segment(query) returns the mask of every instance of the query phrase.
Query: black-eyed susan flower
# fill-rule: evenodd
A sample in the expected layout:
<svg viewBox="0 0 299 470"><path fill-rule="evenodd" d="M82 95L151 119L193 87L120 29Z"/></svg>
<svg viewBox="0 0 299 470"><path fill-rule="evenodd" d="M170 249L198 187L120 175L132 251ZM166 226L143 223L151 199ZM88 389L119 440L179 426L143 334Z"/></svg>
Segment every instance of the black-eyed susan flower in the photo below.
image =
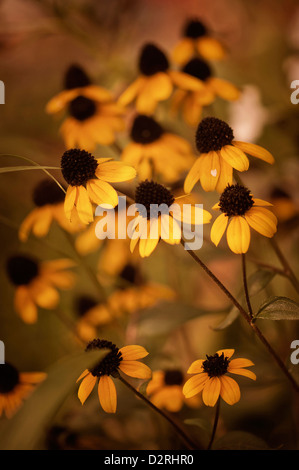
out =
<svg viewBox="0 0 299 470"><path fill-rule="evenodd" d="M78 149L70 149L63 153L61 160L61 170L64 178L69 185L66 193L64 207L66 216L70 221L75 207L79 218L83 223L87 224L93 221L94 217L92 203L99 205L108 205L114 207L118 204L118 195L116 191L109 183L114 183L121 182L133 179L136 175L136 170L132 167L130 167L121 162L112 161L108 158L103 158L97 159L87 151Z"/></svg>
<svg viewBox="0 0 299 470"><path fill-rule="evenodd" d="M67 70L64 81L64 90L59 93L48 102L46 108L46 112L50 114L55 114L63 111L67 111L68 115L61 126L60 131L64 140L66 148L80 147L90 151L94 150L97 144L104 145L114 144L116 133L124 129L123 109L116 103L110 91L97 85L92 84L90 79L82 68L77 65L73 65Z"/></svg>
<svg viewBox="0 0 299 470"><path fill-rule="evenodd" d="M189 61L193 56L198 54L206 60L222 60L226 55L226 51L222 43L217 38L213 37L201 20L193 19L187 22L184 26L181 38L173 50L172 59L177 63L182 65Z"/></svg>
<svg viewBox="0 0 299 470"><path fill-rule="evenodd" d="M118 348L116 345L109 341L99 339L95 339L87 345L86 350L103 349L110 350L102 360L95 366L91 369L86 369L76 381L82 381L79 387L78 394L79 399L83 405L98 381L98 395L100 403L104 411L108 413L115 413L117 406L117 394L115 385L111 377L117 377L121 372L131 377L148 380L151 376L151 368L138 360L147 356L148 352L142 346L136 345L131 345Z"/></svg>
<svg viewBox="0 0 299 470"><path fill-rule="evenodd" d="M46 374L42 372L20 372L15 366L8 362L0 365L0 418L4 413L7 418L11 418L13 415L20 407L37 385L46 378Z"/></svg>
<svg viewBox="0 0 299 470"><path fill-rule="evenodd" d="M184 404L188 405L190 407L195 408L199 406L201 402L200 398L197 396L187 399L183 393L183 386L185 378L184 375L180 369L166 369L164 370L157 370L152 372L152 378L149 382L146 389L147 395L152 403L159 408L165 409L170 412L176 412L180 411Z"/></svg>
<svg viewBox="0 0 299 470"><path fill-rule="evenodd" d="M232 184L233 172L233 168L241 172L246 171L249 167L249 160L246 154L256 157L270 164L274 164L274 159L272 155L269 151L258 145L234 140L234 136L233 131L227 123L215 117L205 117L199 124L197 129L195 138L197 150L199 151L200 155L191 168L185 180L184 187L185 192L188 194L199 180L204 191L216 191L220 193L224 190L227 184Z"/></svg>
<svg viewBox="0 0 299 470"><path fill-rule="evenodd" d="M165 131L161 125L152 117L144 115L137 115L134 120L131 129L130 136L131 140L124 149L121 156L123 162L136 168L140 180L149 179L157 179L162 182L169 183L176 181L181 177L182 173L187 171L193 163L195 158L191 145L187 140L173 133Z"/></svg>
<svg viewBox="0 0 299 470"><path fill-rule="evenodd" d="M53 222L57 222L63 229L71 233L76 233L83 229L84 225L79 219L74 209L71 220L67 220L64 210L64 202L65 194L55 181L48 179L39 182L34 189L32 198L36 207L28 214L22 222L19 229L19 239L24 242L27 241L30 231L37 237L43 237L47 235Z"/></svg>
<svg viewBox="0 0 299 470"><path fill-rule="evenodd" d="M129 249L133 252L139 241L139 253L141 257L146 257L150 255L157 246L160 239L162 239L167 243L172 245L180 243L182 236L182 224L191 225L201 225L209 222L211 218L211 214L197 205L189 204L189 200L187 196L175 198L171 191L164 186L153 181L146 180L137 185L135 196L135 208L138 214L129 228L131 241ZM183 206L188 204L188 209Z"/></svg>
<svg viewBox="0 0 299 470"><path fill-rule="evenodd" d="M201 118L203 108L214 102L217 97L219 97L227 101L235 101L239 99L240 95L240 89L229 81L214 76L212 69L208 62L200 58L192 58L182 69L183 72L192 76L203 82L206 86L202 89L193 91L180 90L176 90L173 96L172 103L172 111L175 115L179 111L181 111L184 121L191 126L197 126Z"/></svg>
<svg viewBox="0 0 299 470"><path fill-rule="evenodd" d="M224 349L218 351L212 356L207 355L205 359L200 359L193 362L186 373L190 374L194 374L185 384L183 388L183 392L186 398L190 398L202 392L202 399L205 405L213 407L218 400L219 396L228 404L232 405L236 403L240 400L240 389L238 383L231 377L226 374L234 374L241 375L256 381L256 375L246 368L254 365L250 359L240 358L231 359L234 353L234 349Z"/></svg>
<svg viewBox="0 0 299 470"><path fill-rule="evenodd" d="M190 76L180 71L171 69L167 58L164 52L154 44L148 43L142 49L139 58L139 70L140 74L119 97L118 102L121 106L126 106L134 102L138 112L142 114L152 115L154 112L159 102L167 100L175 87L188 90L197 90L203 88L204 85Z"/></svg>
<svg viewBox="0 0 299 470"><path fill-rule="evenodd" d="M238 184L234 185L228 185L221 195L219 202L213 207L222 212L213 223L211 230L211 240L217 246L219 243L226 229L227 229L227 242L230 249L235 253L239 254L247 252L250 244L250 227L262 235L269 238L273 237L277 229L277 218L270 210L263 207L273 205L265 201L254 197L247 188Z"/></svg>
<svg viewBox="0 0 299 470"><path fill-rule="evenodd" d="M273 211L277 217L280 223L286 223L294 221L298 218L299 210L299 206L295 198L284 189L279 187L274 187L271 192L270 196L270 200L273 205Z"/></svg>
<svg viewBox="0 0 299 470"><path fill-rule="evenodd" d="M15 255L8 258L6 266L8 276L10 280L15 287L14 304L14 308L23 321L27 323L33 323L37 321L38 307L45 309L52 309L56 308L60 300L60 296L57 289L69 289L73 287L75 282L75 274L68 269L74 266L74 261L67 259L61 259L41 262L30 256L19 255Z"/></svg>
<svg viewBox="0 0 299 470"><path fill-rule="evenodd" d="M110 322L112 318L110 313L107 307L105 302L99 302L99 300L87 295L81 295L75 299L74 306L74 310L78 317L76 324L76 330L82 340L88 342L97 336L99 326L102 326Z"/></svg>

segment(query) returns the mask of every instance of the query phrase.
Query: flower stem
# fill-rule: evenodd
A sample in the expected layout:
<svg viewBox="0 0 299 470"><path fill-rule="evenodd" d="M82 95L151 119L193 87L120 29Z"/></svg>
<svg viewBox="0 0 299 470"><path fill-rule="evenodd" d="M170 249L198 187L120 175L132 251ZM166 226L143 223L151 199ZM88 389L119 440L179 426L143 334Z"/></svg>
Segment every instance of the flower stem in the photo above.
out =
<svg viewBox="0 0 299 470"><path fill-rule="evenodd" d="M282 371L291 383L295 390L299 393L299 386L288 370L284 363L276 353L266 339L263 334L256 325L251 317L230 292L214 274L210 270L200 259L193 251L186 247L185 241L181 241L181 243L188 252L193 259L198 263L209 276L218 286L237 308L252 329L258 337L268 350Z"/></svg>
<svg viewBox="0 0 299 470"><path fill-rule="evenodd" d="M214 441L215 435L216 435L216 431L219 419L220 405L220 398L219 398L216 406L216 410L215 415L213 428L212 433L209 444L207 448L207 450L210 450Z"/></svg>
<svg viewBox="0 0 299 470"><path fill-rule="evenodd" d="M249 314L252 320L253 316L253 313L249 295L248 288L247 280L246 267L246 260L245 253L242 253L242 269L243 279L244 291L247 305Z"/></svg>
<svg viewBox="0 0 299 470"><path fill-rule="evenodd" d="M275 239L271 237L270 241L272 246L274 250L284 269L285 274L290 280L297 292L299 293L299 282L297 278L289 264L279 247Z"/></svg>
<svg viewBox="0 0 299 470"><path fill-rule="evenodd" d="M198 449L198 447L186 434L177 423L170 418L164 411L158 408L149 400L142 394L139 392L128 382L119 374L117 378L128 388L139 398L142 400L151 408L157 413L170 423L175 430L185 443L190 450L194 450Z"/></svg>

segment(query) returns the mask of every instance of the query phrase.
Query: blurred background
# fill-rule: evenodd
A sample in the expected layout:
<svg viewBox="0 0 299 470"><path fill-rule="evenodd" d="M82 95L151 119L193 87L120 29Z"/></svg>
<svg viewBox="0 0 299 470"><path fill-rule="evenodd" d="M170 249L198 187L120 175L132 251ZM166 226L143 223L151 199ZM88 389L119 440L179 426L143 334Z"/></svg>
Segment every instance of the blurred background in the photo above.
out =
<svg viewBox="0 0 299 470"><path fill-rule="evenodd" d="M58 132L60 121L44 113L47 102L62 89L64 72L73 62L82 65L94 82L110 90L118 96L137 75L137 56L144 42L156 42L169 55L180 38L185 22L191 18L200 18L229 51L227 59L213 64L216 75L231 81L242 89L241 99L233 104L219 100L213 104L213 114L229 123L237 139L260 144L274 155L276 165L270 166L251 158L250 169L242 178L257 198L278 201L274 209L279 217L278 244L295 271L299 273L298 259L299 169L299 106L291 103L291 82L299 78L299 6L297 0L196 0L60 0L1 0L0 5L0 79L5 83L5 105L0 105L0 151L1 167L26 164L16 156L26 157L42 165L59 166L64 144ZM218 432L220 437L232 436L230 440L219 443L219 448L298 448L298 407L288 384L264 349L239 318L226 327L221 325L231 307L220 291L181 248L161 245L150 258L142 261L141 267L147 279L171 287L179 296L179 302L159 305L143 313L134 340L151 351L145 362L153 369L179 365L185 371L191 362L224 347L235 348L239 357L248 357L255 363L256 383L240 377L241 401L233 407L223 406ZM7 277L5 265L8 256L19 252L32 254L42 260L74 255L60 228L54 225L45 239L30 237L26 244L19 242L18 227L33 207L32 189L44 175L37 171L0 173L1 273L0 339L5 343L6 359L22 371L45 371L65 357L83 349L73 329L78 317L74 309L74 294L97 295L85 269L77 266L78 290L63 292L58 311L39 311L38 321L31 325L25 324L16 314L13 307L14 288ZM60 405L51 413L36 439L36 448L58 449L180 449L181 443L169 427L126 390L118 386L118 413L112 417L100 409L96 393L81 407L74 387ZM241 290L240 260L223 245L216 249L206 242L200 253L201 257L233 293ZM291 341L299 337L298 321L261 321L260 327L283 360L288 361ZM210 431L214 411L203 405L196 410L185 407L174 417L204 444ZM283 296L298 302L298 294L286 277L274 275L264 289L260 289L253 299L255 309L271 296ZM249 276L257 270L256 260L280 267L279 261L268 240L255 237L250 250ZM173 121L163 115L168 128L186 138L194 145L194 131L179 120ZM199 196L208 210L218 201L218 195L203 192L199 190ZM90 267L95 267L100 254L96 251L84 258ZM108 327L98 333L117 343L117 335ZM99 157L111 156L111 149L99 146L94 154ZM0 430L6 431L7 418L1 417ZM32 413L24 427L34 423L35 417ZM286 214L283 208L285 202L290 209ZM61 180L59 171L53 171L56 177ZM291 372L299 375L294 365ZM119 140L125 142L125 133Z"/></svg>

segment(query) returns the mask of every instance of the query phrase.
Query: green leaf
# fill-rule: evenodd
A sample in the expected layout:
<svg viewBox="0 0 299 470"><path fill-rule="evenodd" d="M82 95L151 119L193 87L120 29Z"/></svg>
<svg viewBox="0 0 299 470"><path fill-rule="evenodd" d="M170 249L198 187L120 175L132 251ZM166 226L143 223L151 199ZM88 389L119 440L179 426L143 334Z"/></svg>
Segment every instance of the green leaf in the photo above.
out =
<svg viewBox="0 0 299 470"><path fill-rule="evenodd" d="M211 428L211 425L206 420L199 418L191 418L193 419L188 419L184 420L184 423L187 425L199 427L201 429L205 431L210 432Z"/></svg>
<svg viewBox="0 0 299 470"><path fill-rule="evenodd" d="M262 305L255 316L255 319L282 320L299 320L299 304L291 299L284 297L275 297L268 300L264 303Z"/></svg>
<svg viewBox="0 0 299 470"><path fill-rule="evenodd" d="M43 439L48 427L59 408L77 386L76 381L81 374L86 368L90 368L104 357L108 350L98 350L71 355L53 365L47 373L46 379L38 385L32 394L24 402L22 406L16 414L10 419L2 423L0 434L0 442L1 450L37 450L42 444Z"/></svg>

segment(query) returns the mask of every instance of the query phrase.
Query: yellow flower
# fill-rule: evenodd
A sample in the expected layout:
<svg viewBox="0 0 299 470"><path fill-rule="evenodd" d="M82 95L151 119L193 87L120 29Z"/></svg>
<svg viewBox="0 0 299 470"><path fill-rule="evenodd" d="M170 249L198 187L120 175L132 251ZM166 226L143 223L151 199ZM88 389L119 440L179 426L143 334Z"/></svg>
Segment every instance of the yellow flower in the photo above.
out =
<svg viewBox="0 0 299 470"><path fill-rule="evenodd" d="M222 194L219 202L214 207L214 209L219 209L222 213L214 222L211 229L211 240L217 246L219 243L226 229L227 229L227 242L230 248L233 252L238 254L247 252L250 244L250 227L265 237L271 238L277 230L277 218L272 212L264 207L273 205L266 201L254 198L248 189L241 185L236 184L234 185L228 185Z"/></svg>
<svg viewBox="0 0 299 470"><path fill-rule="evenodd" d="M130 249L132 253L139 241L139 253L141 257L148 257L154 250L157 246L160 239L162 239L167 243L172 245L180 243L182 236L182 229L181 224L192 225L204 224L209 222L211 218L210 213L196 205L188 204L188 196L175 198L171 192L161 184L151 181L146 180L137 185L135 197L135 207L138 214L134 220L130 228L130 236L131 238ZM188 205L188 211L184 210L184 203ZM166 210L158 211L159 206Z"/></svg>
<svg viewBox="0 0 299 470"><path fill-rule="evenodd" d="M90 151L94 150L96 144L105 145L111 145L115 140L115 134L124 129L124 123L123 116L124 110L115 102L111 93L103 87L91 84L90 79L80 67L73 65L68 69L65 79L65 89L48 102L46 108L46 112L50 114L60 113L64 110L68 110L68 116L64 121L60 129L66 148L80 147Z"/></svg>
<svg viewBox="0 0 299 470"><path fill-rule="evenodd" d="M177 412L186 404L194 409L199 406L201 402L198 396L186 399L183 393L184 374L178 369L168 369L166 370L161 370L153 371L152 380L147 384L146 392L151 402L159 408L163 408L170 412Z"/></svg>
<svg viewBox="0 0 299 470"><path fill-rule="evenodd" d="M108 158L95 159L91 154L84 150L74 149L70 149L63 153L61 161L61 167L62 173L66 181L69 185L66 193L64 207L66 216L70 221L75 207L79 218L83 223L87 224L93 221L94 217L93 213L92 202L98 205L105 204L114 207L118 204L118 195L115 189L109 183L121 182L133 179L136 175L136 170L120 162L115 162Z"/></svg>
<svg viewBox="0 0 299 470"><path fill-rule="evenodd" d="M70 259L62 259L40 262L30 257L21 255L16 255L11 257L7 261L7 273L10 280L16 288L14 299L14 306L16 311L25 323L35 323L37 320L38 307L45 309L52 309L56 308L59 302L59 294L56 288L65 289L69 289L73 287L75 280L74 273L65 270L75 265Z"/></svg>
<svg viewBox="0 0 299 470"><path fill-rule="evenodd" d="M11 418L15 412L19 409L23 402L28 397L38 383L45 379L46 374L41 372L20 372L10 363L7 362L0 365L0 418L4 413L7 418Z"/></svg>
<svg viewBox="0 0 299 470"><path fill-rule="evenodd" d="M190 20L185 24L182 37L175 47L173 51L172 57L175 62L179 64L184 64L191 59L194 55L198 54L206 60L222 60L226 55L225 49L220 41L214 37L211 36L207 30L206 26L200 20L194 19L196 20Z"/></svg>
<svg viewBox="0 0 299 470"><path fill-rule="evenodd" d="M193 163L195 158L192 148L188 141L181 137L173 133L165 131L162 127L156 120L149 116L143 115L137 115L134 120L130 134L131 140L122 152L121 158L123 162L133 166L137 170L139 179L160 179L162 182L169 183L176 181L181 177L182 173L187 171Z"/></svg>
<svg viewBox="0 0 299 470"><path fill-rule="evenodd" d="M212 356L207 355L205 360L201 359L194 361L189 368L187 372L194 375L186 382L183 388L183 392L186 398L193 397L202 391L202 399L205 405L213 407L221 396L224 401L230 405L237 403L240 399L240 387L234 379L227 375L228 373L241 375L256 381L256 375L251 371L245 368L255 365L250 360L242 358L230 359L234 353L234 349L224 349L218 351Z"/></svg>
<svg viewBox="0 0 299 470"><path fill-rule="evenodd" d="M194 91L176 90L173 96L172 103L172 111L175 116L181 109L183 120L192 127L197 126L200 121L203 107L207 106L214 102L217 97L221 98L228 101L236 101L240 96L240 90L230 82L220 78L214 77L210 66L205 60L198 58L193 58L183 67L182 71L196 78L205 84L205 88Z"/></svg>
<svg viewBox="0 0 299 470"><path fill-rule="evenodd" d="M196 133L196 146L201 155L195 162L188 174L185 180L184 187L185 192L188 194L199 180L204 191L216 191L220 193L224 190L227 185L232 183L233 168L241 172L248 170L249 166L249 161L246 153L269 163L273 165L274 159L270 152L258 145L234 140L233 132L227 123L217 118L211 117L206 117L199 124Z"/></svg>
<svg viewBox="0 0 299 470"><path fill-rule="evenodd" d="M139 113L149 115L153 114L159 102L167 100L172 93L174 87L190 90L195 90L202 89L204 85L190 76L180 71L170 69L168 60L163 51L153 44L146 44L141 51L139 59L139 68L140 74L119 97L118 102L121 106L126 106L136 100L136 108Z"/></svg>
<svg viewBox="0 0 299 470"><path fill-rule="evenodd" d="M271 192L270 199L273 205L273 211L277 217L279 222L286 224L286 228L288 228L288 223L292 224L291 223L297 219L299 212L299 208L298 204L291 195L284 190L278 187L274 187Z"/></svg>
<svg viewBox="0 0 299 470"><path fill-rule="evenodd" d="M86 369L76 381L82 380L78 392L79 399L83 405L98 381L98 395L100 403L104 411L108 413L115 413L117 406L117 397L116 388L114 383L110 376L118 377L119 371L131 377L142 379L149 379L151 376L151 369L138 360L147 356L148 352L142 346L136 345L130 345L119 348L110 341L95 339L89 343L86 349L88 351L94 349L108 349L111 351L91 370Z"/></svg>
<svg viewBox="0 0 299 470"><path fill-rule="evenodd" d="M34 188L33 197L33 201L36 207L27 215L21 224L19 230L19 239L24 242L27 241L30 231L37 237L43 237L47 235L53 222L57 222L63 229L71 233L76 233L86 226L79 220L75 211L73 212L71 221L66 218L64 210L64 200L65 194L55 181L47 179L42 181Z"/></svg>

